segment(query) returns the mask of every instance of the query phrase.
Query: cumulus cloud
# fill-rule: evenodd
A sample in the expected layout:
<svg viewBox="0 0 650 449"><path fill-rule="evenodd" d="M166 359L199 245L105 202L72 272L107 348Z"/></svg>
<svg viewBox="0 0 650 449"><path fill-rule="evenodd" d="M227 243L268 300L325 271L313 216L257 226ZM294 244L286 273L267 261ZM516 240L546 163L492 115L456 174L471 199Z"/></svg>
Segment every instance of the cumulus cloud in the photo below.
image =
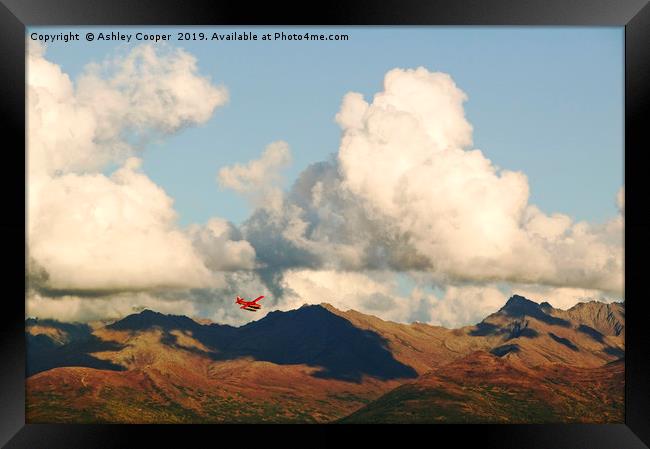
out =
<svg viewBox="0 0 650 449"><path fill-rule="evenodd" d="M292 269L284 272L282 281L286 294L282 305L282 309L291 309L299 307L304 303L315 304L326 302L342 310L347 310L351 309L379 316L385 319L397 321L408 321L413 303L397 292L397 274L389 271L368 271L360 272L329 270L310 270Z"/></svg>
<svg viewBox="0 0 650 449"><path fill-rule="evenodd" d="M510 287L511 294L518 294L538 302L546 301L556 308L567 309L580 302L585 302L595 300L606 302L621 301L623 297L594 289L585 289L565 287L553 287L534 285L514 285Z"/></svg>
<svg viewBox="0 0 650 449"><path fill-rule="evenodd" d="M36 204L30 207L29 226L29 253L48 274L47 288L58 290L138 290L152 288L191 286L207 286L210 282L210 274L193 247L190 240L176 227L172 199L139 170L140 159L131 158L109 177L101 174L66 174L47 181Z"/></svg>
<svg viewBox="0 0 650 449"><path fill-rule="evenodd" d="M281 170L287 167L291 161L291 154L288 144L283 141L277 141L268 145L259 159L249 161L246 165L238 164L221 168L218 173L217 180L220 186L245 194L251 201L253 205L258 207L276 209L280 207L282 202L282 191L279 185L282 181Z"/></svg>
<svg viewBox="0 0 650 449"><path fill-rule="evenodd" d="M127 315L146 309L154 310L163 313L191 316L197 316L198 312L196 305L191 299L174 297L173 301L157 297L145 292L115 294L105 297L96 297L92 298L70 295L54 298L35 293L31 295L26 303L26 315L30 317L47 318L67 322L85 322L97 320L118 320Z"/></svg>
<svg viewBox="0 0 650 449"><path fill-rule="evenodd" d="M28 49L28 208L27 219L29 267L38 267L38 288L49 291L88 293L214 286L219 280L208 267L215 269L237 265L251 266L251 248L244 243L228 241L228 232L219 231L219 220L207 224L203 240L211 238L226 251L217 263L214 252L206 253L194 245L200 232L194 232L195 242L178 227L172 199L142 172L140 159L128 156L137 149L130 140L156 134L168 135L186 126L204 123L227 98L226 89L216 86L198 72L195 58L183 50L149 46L140 46L104 62L87 66L75 85L59 66L45 59L43 46L30 45ZM109 161L120 165L110 176L101 172Z"/></svg>
<svg viewBox="0 0 650 449"><path fill-rule="evenodd" d="M618 298L623 290L622 248L623 216L598 224L574 221L569 215L545 212L529 202L529 184L524 173L500 169L480 150L472 148L472 128L463 111L467 97L449 75L424 69L393 69L385 75L383 89L370 100L355 92L347 93L335 118L341 129L340 147L331 159L308 166L285 193L282 188L282 172L292 161L287 142L272 142L257 159L219 169L217 183L247 198L256 209L239 228L219 217L181 231L176 224L172 199L143 173L139 159L129 157L148 137L173 133L188 125L204 123L227 98L227 92L199 74L194 57L181 50L159 50L145 46L100 64L90 65L75 84L36 47L29 52L29 182L28 239L34 285L30 308L54 317L118 316L134 304L236 324L261 317L274 308L286 310L308 303L329 302L342 309L350 308L398 322L420 321L452 327L475 323L502 306L508 294L517 293L564 307L587 297ZM266 308L257 314L242 315L231 303L236 295L266 294ZM109 305L100 306L91 293L105 291ZM99 172L110 161L120 166L111 176ZM406 291L399 278L405 275L413 285ZM616 199L622 214L624 209L622 188Z"/></svg>
<svg viewBox="0 0 650 449"><path fill-rule="evenodd" d="M69 172L96 171L110 162L120 162L136 150L126 136L127 130L141 138L155 132L163 135L173 133L185 126L205 123L216 109L227 101L228 95L225 88L213 85L208 78L198 74L195 57L182 50L144 45L136 47L126 54L117 56L102 63L88 65L75 85L59 66L46 59L42 45L30 42L27 55L28 111L28 167L30 176L52 175Z"/></svg>
<svg viewBox="0 0 650 449"><path fill-rule="evenodd" d="M96 295L80 295L73 291L59 293L53 296L51 291L40 291L37 287L29 290L26 305L26 316L55 319L65 321L117 320L127 315L149 309L163 313L180 315L211 320L220 324L241 325L264 316L270 311L275 309L279 299L271 296L264 299L265 307L256 313L244 313L234 303L236 295L249 297L253 294L267 294L267 287L255 271L237 271L235 272L220 272L214 275L219 278L215 286L207 288L195 288L165 289L153 291L101 292Z"/></svg>
<svg viewBox="0 0 650 449"><path fill-rule="evenodd" d="M479 322L489 315L499 310L505 304L505 300L515 294L520 295L539 303L546 301L556 308L567 309L580 302L595 300L606 302L621 301L621 297L598 290L564 287L552 287L540 285L531 285L500 283L488 283L473 285L449 285L440 292L433 293L419 285L412 290L411 297L423 302L426 306L417 319L431 324L454 328L474 324Z"/></svg>
<svg viewBox="0 0 650 449"><path fill-rule="evenodd" d="M240 325L264 317L267 313L280 307L283 298L269 293L269 288L258 272L252 271L237 271L223 273L223 285L216 288L204 289L194 289L183 292L168 292L169 297L189 298L195 306L200 316L206 317L217 323ZM264 294L263 308L254 313L244 312L235 303L236 295L251 299Z"/></svg>
<svg viewBox="0 0 650 449"><path fill-rule="evenodd" d="M501 308L510 296L518 294L537 302L547 301L556 308L567 309L579 302L597 300L606 302L621 301L622 297L593 289L587 289L503 283L459 284L438 284L436 279L427 273L419 272L397 273L393 271L348 271L291 269L284 272L282 279L285 294L280 308L287 310L296 308L305 303L316 303L327 302L342 310L355 310L397 322L420 322L451 328L456 328L477 323ZM406 280L407 288L400 289L400 277Z"/></svg>
<svg viewBox="0 0 650 449"><path fill-rule="evenodd" d="M285 268L320 268L340 270L369 270L392 269L400 271L410 269L427 269L430 263L414 246L407 235L400 233L396 226L384 217L372 216L359 204L359 199L343 188L336 160L315 163L303 171L287 194L281 208L272 210L258 209L242 226L242 232L255 248L260 262L272 267Z"/></svg>
<svg viewBox="0 0 650 449"><path fill-rule="evenodd" d="M281 210L263 214L255 213L242 229L262 259L268 262L277 254L282 260L281 266L359 270L386 268L400 271L421 270L434 275L439 281L485 283L500 281L622 292L622 221L618 217L602 226L575 221L565 214L546 214L529 202L529 185L524 173L498 169L480 150L471 149L472 129L464 116L463 103L467 98L448 75L419 68L414 70L393 69L385 75L383 90L367 103L359 93L346 94L336 118L342 129L340 148L334 160L310 166L301 175L289 193ZM264 243L258 236L270 236Z"/></svg>
<svg viewBox="0 0 650 449"><path fill-rule="evenodd" d="M449 76L419 68L415 70L394 69L386 75L383 90L368 104L359 95L349 95L344 98L338 118L343 131L338 157L344 186L357 197L370 214L388 217L402 233L410 235L418 250L426 254L435 271L458 280L482 281L501 280L618 290L622 288L622 254L620 245L608 245L595 228L583 223L573 223L569 217L559 214L548 216L529 203L529 186L524 173L498 169L480 150L471 149L471 127L464 116L462 104L466 97Z"/></svg>
<svg viewBox="0 0 650 449"><path fill-rule="evenodd" d="M495 312L505 304L505 294L495 286L490 284L477 286L449 286L445 291L444 295L439 296L423 293L419 296L430 304L430 315L428 323L453 328L477 323L490 314ZM418 297L416 289L414 296Z"/></svg>
<svg viewBox="0 0 650 449"><path fill-rule="evenodd" d="M496 285L449 285L443 288L433 289L434 283L429 275L422 273L400 273L380 270L358 272L329 270L289 270L284 273L282 281L287 292L283 308L295 308L306 302L311 303L327 302L342 310L352 309L397 322L420 322L452 328L477 323L504 305L506 296ZM407 293L399 288L399 276L407 279L412 286Z"/></svg>
<svg viewBox="0 0 650 449"><path fill-rule="evenodd" d="M188 232L196 249L202 257L207 267L214 271L249 270L255 268L255 250L248 241L242 239L240 232L233 224L219 218L211 218L205 226L197 225L190 226Z"/></svg>
<svg viewBox="0 0 650 449"><path fill-rule="evenodd" d="M227 90L223 87L213 85L209 78L198 74L196 58L182 49L162 46L140 45L123 55L119 55L100 64L89 64L84 73L78 80L77 99L81 104L89 105L100 120L97 132L98 139L112 138L121 134L125 128L131 128L141 132L160 131L166 134L174 133L184 126L204 123L211 117L216 107L226 104L228 97Z"/></svg>

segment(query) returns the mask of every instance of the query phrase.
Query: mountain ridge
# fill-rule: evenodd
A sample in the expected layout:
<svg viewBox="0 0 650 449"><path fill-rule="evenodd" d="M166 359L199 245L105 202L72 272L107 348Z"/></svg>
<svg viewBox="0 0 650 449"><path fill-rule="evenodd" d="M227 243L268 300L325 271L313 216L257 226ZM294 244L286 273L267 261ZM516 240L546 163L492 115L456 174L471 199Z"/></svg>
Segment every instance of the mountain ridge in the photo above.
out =
<svg viewBox="0 0 650 449"><path fill-rule="evenodd" d="M624 309L624 301L618 301L606 302L593 299L587 301L579 302L567 309L555 308L545 301L539 303L517 294L512 295L496 313L509 308L513 304L529 304L538 308L545 309L551 308L556 311L565 312L595 305L600 307L603 306L618 306ZM131 317L146 316L152 316L168 318L177 318L183 320L188 320L200 325L215 325L235 328L243 326L259 320L255 320L238 326L213 322L204 318L194 318L183 315L167 314L147 308L141 310L107 323L106 326L112 326ZM286 311L282 310L275 310L271 311L267 314L278 313L286 313L298 310L305 307L321 307L331 312L345 314L347 311L337 308L329 302L322 302L318 304L313 304L305 303L298 308ZM48 322L49 323L60 323L80 325L86 324L82 321L77 321L67 322L49 318L28 317L25 321L25 325ZM435 327L443 327L417 321L406 323L397 322L374 317L383 321L391 323L407 325L425 325ZM462 326L459 328L445 328L450 330L459 329L468 326ZM348 309L348 311L364 314L353 309ZM363 314L367 316L373 315Z"/></svg>
<svg viewBox="0 0 650 449"><path fill-rule="evenodd" d="M28 415L31 422L52 422L63 412L65 422L97 420L124 422L331 422L356 413L388 394L381 404L354 417L383 416L387 419L403 419L385 406L424 388L432 401L441 394L470 401L473 409L460 412L454 401L443 423L462 416L485 421L489 407L480 396L463 391L464 387L484 392L495 407L505 407L509 400L500 394L492 395L491 388L501 389L518 384L517 377L541 384L534 402L525 402L525 388L517 388L515 393L528 405L521 410L532 417L569 415L575 420L571 403L584 410L593 396L588 382L604 382L613 405L619 402L617 385L622 377L619 366L624 354L624 304L594 302L566 311L516 295L478 324L452 329L420 323L405 324L387 321L353 310L342 311L327 303L308 305L290 311L274 311L259 319L238 327L200 321L181 315L169 315L146 309L102 326L93 327L50 320L26 320L27 337L37 343L28 348ZM554 381L571 387L562 394L577 390L570 403L549 395ZM487 387L473 383L475 360L483 361L484 377L493 383ZM513 422L513 417L504 411L498 422ZM457 380L447 374L454 367L459 373ZM415 421L432 419L426 412ZM135 411L144 405L145 417ZM607 419L618 417L615 410Z"/></svg>

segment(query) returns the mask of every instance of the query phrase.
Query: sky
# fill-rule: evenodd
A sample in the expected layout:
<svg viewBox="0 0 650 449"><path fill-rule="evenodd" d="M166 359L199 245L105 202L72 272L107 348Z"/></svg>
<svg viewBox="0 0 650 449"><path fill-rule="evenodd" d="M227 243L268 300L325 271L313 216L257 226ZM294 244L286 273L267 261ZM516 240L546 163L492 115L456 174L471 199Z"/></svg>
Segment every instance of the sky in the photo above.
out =
<svg viewBox="0 0 650 449"><path fill-rule="evenodd" d="M86 32L158 33L195 32L317 32L318 28L29 28L28 33L80 32L82 41L31 46L28 69L29 236L31 272L40 273L28 297L28 313L64 319L113 318L136 307L158 307L236 324L249 320L230 309L229 295L238 290L267 292L271 309L325 301L399 321L422 321L451 326L468 324L501 305L514 290L565 307L585 298L622 299L623 75L623 28L411 27L321 28L325 33L348 33L347 42L238 42L172 41L166 44L85 41Z"/></svg>

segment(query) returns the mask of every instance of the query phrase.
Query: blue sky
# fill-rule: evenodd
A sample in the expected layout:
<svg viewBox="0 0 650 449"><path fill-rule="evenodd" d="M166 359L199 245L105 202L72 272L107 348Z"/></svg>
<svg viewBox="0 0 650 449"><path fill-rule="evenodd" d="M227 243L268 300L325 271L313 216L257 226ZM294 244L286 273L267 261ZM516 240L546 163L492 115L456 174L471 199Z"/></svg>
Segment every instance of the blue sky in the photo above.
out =
<svg viewBox="0 0 650 449"><path fill-rule="evenodd" d="M257 158L266 146L277 139L289 142L294 160L287 172L287 186L308 164L326 159L338 149L340 130L333 120L345 92L360 91L367 99L380 90L383 77L389 69L422 67L449 73L468 97L464 110L474 129L474 146L480 149L499 167L522 171L530 178L531 202L547 212L563 212L578 220L602 222L616 213L615 196L623 182L624 28L408 27L327 28L327 32L344 32L351 36L347 42L171 42L197 56L200 72L228 88L231 101L202 126L188 129L149 147L143 154L145 173L175 199L180 224L201 223L216 215L240 224L251 212L246 201L218 187L215 176L220 167ZM100 61L120 48L136 45L84 41L49 44L46 55L74 79L88 62ZM61 28L30 28L29 32L104 31L137 32L145 28ZM318 28L277 28L239 27L217 29L221 32L237 31L272 32L317 32ZM156 29L146 28L147 32L212 31L216 28Z"/></svg>

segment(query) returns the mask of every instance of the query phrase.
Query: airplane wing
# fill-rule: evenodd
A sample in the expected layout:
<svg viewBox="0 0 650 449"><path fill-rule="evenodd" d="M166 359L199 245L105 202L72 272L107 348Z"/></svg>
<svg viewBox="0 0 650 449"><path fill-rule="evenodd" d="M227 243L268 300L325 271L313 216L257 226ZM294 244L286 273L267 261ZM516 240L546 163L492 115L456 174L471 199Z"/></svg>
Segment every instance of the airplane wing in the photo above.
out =
<svg viewBox="0 0 650 449"><path fill-rule="evenodd" d="M249 305L245 304L241 306L240 309L244 309L248 307L248 306Z"/></svg>
<svg viewBox="0 0 650 449"><path fill-rule="evenodd" d="M260 296L252 301L250 302L255 303L258 301L264 298L265 296L263 295L261 296Z"/></svg>

